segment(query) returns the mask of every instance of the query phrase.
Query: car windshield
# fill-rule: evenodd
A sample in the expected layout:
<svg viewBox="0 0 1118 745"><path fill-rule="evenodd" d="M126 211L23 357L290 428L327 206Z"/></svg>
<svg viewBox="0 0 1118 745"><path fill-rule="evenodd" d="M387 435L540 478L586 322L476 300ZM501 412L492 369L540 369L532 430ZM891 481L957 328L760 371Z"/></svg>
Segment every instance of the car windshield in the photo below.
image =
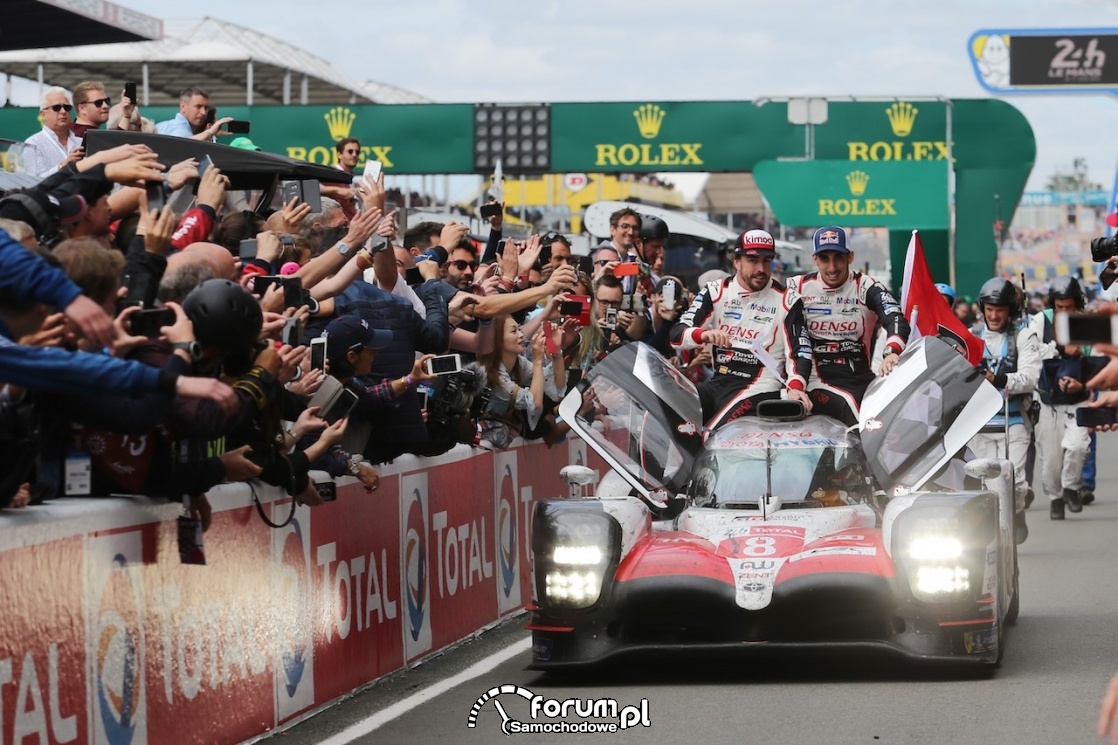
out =
<svg viewBox="0 0 1118 745"><path fill-rule="evenodd" d="M688 495L696 506L732 508L736 507L753 508L767 492L782 499L784 507L822 507L852 504L868 497L870 492L863 457L856 441L844 435L838 439L804 431L803 437L788 437L789 433L753 431L724 442L732 447L709 447L696 463L688 488Z"/></svg>

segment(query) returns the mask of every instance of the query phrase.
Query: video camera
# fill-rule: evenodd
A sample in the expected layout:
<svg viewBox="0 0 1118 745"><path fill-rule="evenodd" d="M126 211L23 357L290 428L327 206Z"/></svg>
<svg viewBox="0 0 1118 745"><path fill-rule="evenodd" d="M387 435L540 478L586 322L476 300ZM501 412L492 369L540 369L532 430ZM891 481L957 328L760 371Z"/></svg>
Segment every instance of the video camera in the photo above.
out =
<svg viewBox="0 0 1118 745"><path fill-rule="evenodd" d="M464 417L477 420L486 409L492 392L486 385L487 378L484 368L475 362L465 365L460 373L439 376L427 383L431 390L427 405L428 425L433 429L442 429L456 427L458 422Z"/></svg>
<svg viewBox="0 0 1118 745"><path fill-rule="evenodd" d="M1093 238L1090 244L1092 259L1095 263L1101 263L1105 262L1111 257L1118 255L1118 235L1114 236Z"/></svg>

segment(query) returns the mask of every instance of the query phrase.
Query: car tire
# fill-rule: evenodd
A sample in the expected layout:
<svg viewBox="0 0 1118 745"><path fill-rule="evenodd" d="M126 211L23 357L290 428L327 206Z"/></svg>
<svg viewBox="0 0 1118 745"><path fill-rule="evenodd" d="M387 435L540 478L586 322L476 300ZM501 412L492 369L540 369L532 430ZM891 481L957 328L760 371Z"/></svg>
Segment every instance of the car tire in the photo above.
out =
<svg viewBox="0 0 1118 745"><path fill-rule="evenodd" d="M1020 607L1019 588L1019 566L1017 563L1017 550L1015 545L1014 549L1015 561L1015 568L1012 585L1013 590L1012 594L1012 598L1009 603L1004 620L1005 626L1011 626L1015 625L1018 619Z"/></svg>

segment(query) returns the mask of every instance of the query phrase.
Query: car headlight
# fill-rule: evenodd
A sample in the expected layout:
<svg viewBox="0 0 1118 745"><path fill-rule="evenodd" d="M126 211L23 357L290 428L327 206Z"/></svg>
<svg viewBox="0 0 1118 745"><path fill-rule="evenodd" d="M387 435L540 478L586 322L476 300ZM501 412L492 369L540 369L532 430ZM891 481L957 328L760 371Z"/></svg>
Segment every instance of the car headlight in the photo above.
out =
<svg viewBox="0 0 1118 745"><path fill-rule="evenodd" d="M533 548L535 564L537 597L541 605L561 609L585 609L597 604L620 550L620 526L614 518L604 512L587 509L585 503L540 502L537 506L533 528Z"/></svg>
<svg viewBox="0 0 1118 745"><path fill-rule="evenodd" d="M984 536L988 502L980 497L963 503L946 503L917 505L899 516L893 534L894 557L906 576L913 596L924 602L952 602L972 594L975 584L981 584L985 545L989 542Z"/></svg>

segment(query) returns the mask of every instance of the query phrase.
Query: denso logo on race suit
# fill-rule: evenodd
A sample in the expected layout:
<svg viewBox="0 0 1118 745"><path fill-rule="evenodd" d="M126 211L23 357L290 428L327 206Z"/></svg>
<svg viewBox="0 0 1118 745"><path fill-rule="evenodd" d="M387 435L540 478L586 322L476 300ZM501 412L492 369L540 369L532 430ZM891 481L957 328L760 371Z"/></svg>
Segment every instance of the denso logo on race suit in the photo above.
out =
<svg viewBox="0 0 1118 745"><path fill-rule="evenodd" d="M810 331L824 333L836 333L853 332L858 331L859 324L855 321L819 321L813 320L808 322L808 327Z"/></svg>

